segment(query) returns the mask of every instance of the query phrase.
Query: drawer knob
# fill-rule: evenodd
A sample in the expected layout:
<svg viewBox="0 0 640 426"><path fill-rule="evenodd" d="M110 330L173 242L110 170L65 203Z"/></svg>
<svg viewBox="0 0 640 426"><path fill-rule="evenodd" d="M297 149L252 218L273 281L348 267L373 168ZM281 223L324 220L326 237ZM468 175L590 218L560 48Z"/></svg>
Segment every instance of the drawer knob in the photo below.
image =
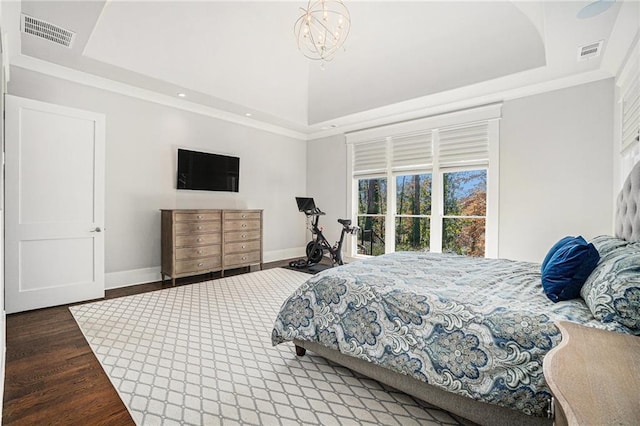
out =
<svg viewBox="0 0 640 426"><path fill-rule="evenodd" d="M202 226L198 226L197 229L200 230L204 228Z"/></svg>
<svg viewBox="0 0 640 426"><path fill-rule="evenodd" d="M203 263L198 263L199 268L200 267L203 266Z"/></svg>
<svg viewBox="0 0 640 426"><path fill-rule="evenodd" d="M244 234L240 236L242 237L240 238L246 238L246 235Z"/></svg>
<svg viewBox="0 0 640 426"><path fill-rule="evenodd" d="M246 260L247 258L248 257L244 256L243 255L242 260Z"/></svg>
<svg viewBox="0 0 640 426"><path fill-rule="evenodd" d="M202 218L202 215L197 215L197 218L200 219Z"/></svg>
<svg viewBox="0 0 640 426"><path fill-rule="evenodd" d="M242 214L244 215L241 215L242 218L246 218L246 215Z"/></svg>
<svg viewBox="0 0 640 426"><path fill-rule="evenodd" d="M202 254L204 252L202 250L198 250L197 252L198 254Z"/></svg>
<svg viewBox="0 0 640 426"><path fill-rule="evenodd" d="M197 241L200 242L202 241L202 238L198 238Z"/></svg>
<svg viewBox="0 0 640 426"><path fill-rule="evenodd" d="M246 227L248 225L246 224L242 224L242 227Z"/></svg>
<svg viewBox="0 0 640 426"><path fill-rule="evenodd" d="M242 245L243 250L245 248L247 247L244 245Z"/></svg>

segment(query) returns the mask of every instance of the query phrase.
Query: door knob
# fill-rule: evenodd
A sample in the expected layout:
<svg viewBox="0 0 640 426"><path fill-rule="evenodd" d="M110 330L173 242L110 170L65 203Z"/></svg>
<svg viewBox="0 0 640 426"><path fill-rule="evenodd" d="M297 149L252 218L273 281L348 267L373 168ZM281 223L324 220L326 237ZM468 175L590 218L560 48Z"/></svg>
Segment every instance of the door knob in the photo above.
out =
<svg viewBox="0 0 640 426"><path fill-rule="evenodd" d="M102 231L100 227L96 227L96 228L90 231L91 232L102 232Z"/></svg>

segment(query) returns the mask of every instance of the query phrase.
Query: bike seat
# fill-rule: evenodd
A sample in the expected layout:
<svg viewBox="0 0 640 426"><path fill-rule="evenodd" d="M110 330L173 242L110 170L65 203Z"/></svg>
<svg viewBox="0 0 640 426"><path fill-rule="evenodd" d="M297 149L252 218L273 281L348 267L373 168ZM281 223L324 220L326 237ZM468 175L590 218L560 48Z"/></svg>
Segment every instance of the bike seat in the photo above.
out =
<svg viewBox="0 0 640 426"><path fill-rule="evenodd" d="M353 222L349 219L338 219L337 221L344 226L348 226L352 224L350 223Z"/></svg>

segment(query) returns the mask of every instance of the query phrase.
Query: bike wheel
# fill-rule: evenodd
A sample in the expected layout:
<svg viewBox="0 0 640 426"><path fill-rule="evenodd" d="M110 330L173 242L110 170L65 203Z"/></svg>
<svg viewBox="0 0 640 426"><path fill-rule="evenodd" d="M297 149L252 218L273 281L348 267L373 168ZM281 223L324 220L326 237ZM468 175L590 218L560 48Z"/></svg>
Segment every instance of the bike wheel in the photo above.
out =
<svg viewBox="0 0 640 426"><path fill-rule="evenodd" d="M306 253L309 263L319 263L323 256L323 250L318 244L317 246L315 241L310 241L307 245L306 249Z"/></svg>

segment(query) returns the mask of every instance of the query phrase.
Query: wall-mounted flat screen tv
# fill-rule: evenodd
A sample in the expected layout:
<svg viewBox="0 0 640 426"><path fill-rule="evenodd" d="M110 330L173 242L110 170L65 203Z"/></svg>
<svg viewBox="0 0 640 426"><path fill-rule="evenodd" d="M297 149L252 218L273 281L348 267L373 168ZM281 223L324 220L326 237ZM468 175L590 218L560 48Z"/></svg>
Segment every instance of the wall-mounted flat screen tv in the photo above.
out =
<svg viewBox="0 0 640 426"><path fill-rule="evenodd" d="M177 188L180 189L239 192L239 158L235 157L209 153L178 149Z"/></svg>

